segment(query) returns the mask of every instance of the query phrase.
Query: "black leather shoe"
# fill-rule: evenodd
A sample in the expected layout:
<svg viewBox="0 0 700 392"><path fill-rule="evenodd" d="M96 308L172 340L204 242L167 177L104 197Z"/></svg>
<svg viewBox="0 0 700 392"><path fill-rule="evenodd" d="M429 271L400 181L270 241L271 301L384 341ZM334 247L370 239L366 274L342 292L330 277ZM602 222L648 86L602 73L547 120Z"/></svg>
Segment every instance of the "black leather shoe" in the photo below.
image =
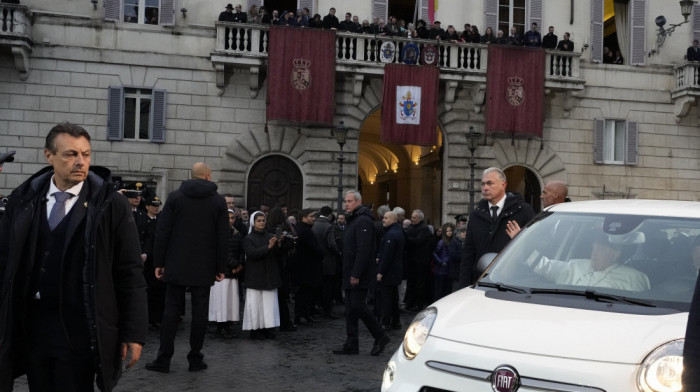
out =
<svg viewBox="0 0 700 392"><path fill-rule="evenodd" d="M208 366L205 362L201 361L202 362L193 362L189 364L188 371L193 372L204 370L208 368Z"/></svg>
<svg viewBox="0 0 700 392"><path fill-rule="evenodd" d="M169 365L163 364L162 362L155 361L148 363L145 365L145 369L151 371L153 371L163 373L169 373Z"/></svg>
<svg viewBox="0 0 700 392"><path fill-rule="evenodd" d="M383 336L375 340L374 345L371 351L371 356L376 356L382 353L387 345L390 341L390 339L388 335L384 334Z"/></svg>
<svg viewBox="0 0 700 392"><path fill-rule="evenodd" d="M331 351L334 353L332 354L341 355L358 355L359 353L359 349L357 348L349 348L345 346L342 346L341 348Z"/></svg>

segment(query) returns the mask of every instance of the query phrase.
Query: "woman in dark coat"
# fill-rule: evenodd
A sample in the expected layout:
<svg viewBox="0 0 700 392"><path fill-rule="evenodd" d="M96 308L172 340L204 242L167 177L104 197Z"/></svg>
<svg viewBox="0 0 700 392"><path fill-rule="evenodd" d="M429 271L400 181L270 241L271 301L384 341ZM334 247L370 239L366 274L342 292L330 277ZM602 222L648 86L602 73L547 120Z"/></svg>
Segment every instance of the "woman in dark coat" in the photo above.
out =
<svg viewBox="0 0 700 392"><path fill-rule="evenodd" d="M274 338L272 329L280 325L279 307L277 297L277 290L282 284L275 255L279 253L278 238L265 230L266 219L264 213L257 211L251 216L251 225L249 233L243 240L243 247L246 257L244 265L246 272L246 299L242 326L242 330L251 330L250 337L254 339Z"/></svg>
<svg viewBox="0 0 700 392"><path fill-rule="evenodd" d="M452 281L448 278L449 260L449 247L453 239L454 229L454 225L451 223L446 223L442 228L442 233L441 238L438 242L434 250L433 255L434 264L433 265L433 301L436 301L452 292Z"/></svg>
<svg viewBox="0 0 700 392"><path fill-rule="evenodd" d="M491 27L487 27L483 36L481 36L480 43L488 44L489 43L496 43L496 36L495 36Z"/></svg>

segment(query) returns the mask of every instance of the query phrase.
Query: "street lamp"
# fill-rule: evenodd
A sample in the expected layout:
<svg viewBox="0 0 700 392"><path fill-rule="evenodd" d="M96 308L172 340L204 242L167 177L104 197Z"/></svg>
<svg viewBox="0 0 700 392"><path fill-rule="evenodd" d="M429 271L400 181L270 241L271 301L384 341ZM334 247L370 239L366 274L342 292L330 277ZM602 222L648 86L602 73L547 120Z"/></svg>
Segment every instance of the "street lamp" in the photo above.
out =
<svg viewBox="0 0 700 392"><path fill-rule="evenodd" d="M342 183L343 167L343 163L344 159L343 154L343 147L347 140L348 128L345 127L343 121L340 121L340 124L336 128L332 130L332 135L333 133L339 146L339 155L337 159L339 163L338 176L338 197L337 201L338 205L338 213L341 213L343 210L343 187Z"/></svg>
<svg viewBox="0 0 700 392"><path fill-rule="evenodd" d="M478 145L478 141L482 134L475 131L473 126L469 126L469 131L466 135L469 150L471 155L469 163L470 167L470 179L469 190L470 200L469 205L468 215L469 217L474 208L474 197L475 193L474 174L476 163L474 156L475 151Z"/></svg>
<svg viewBox="0 0 700 392"><path fill-rule="evenodd" d="M692 9L696 1L692 0L681 0L680 2L681 12L684 18L683 22L676 24L670 24L670 28L663 28L666 23L666 19L662 14L655 19L655 23L659 28L657 35L656 46L649 54L649 56L659 53L661 47L665 42L666 36L670 37L675 30L675 28L688 22L688 17L692 14Z"/></svg>

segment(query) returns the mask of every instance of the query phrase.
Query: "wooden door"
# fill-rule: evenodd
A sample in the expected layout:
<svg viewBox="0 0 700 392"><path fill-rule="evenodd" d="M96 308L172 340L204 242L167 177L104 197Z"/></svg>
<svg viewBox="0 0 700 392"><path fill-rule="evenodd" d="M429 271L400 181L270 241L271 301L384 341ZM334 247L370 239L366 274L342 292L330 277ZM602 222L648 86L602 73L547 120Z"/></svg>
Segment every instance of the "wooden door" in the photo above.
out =
<svg viewBox="0 0 700 392"><path fill-rule="evenodd" d="M248 180L247 205L249 209L254 208L264 203L272 207L276 205L286 204L289 211L302 208L303 192L303 181L301 172L295 164L289 159L283 156L277 155L273 155L264 158L257 162L253 167L250 172Z"/></svg>

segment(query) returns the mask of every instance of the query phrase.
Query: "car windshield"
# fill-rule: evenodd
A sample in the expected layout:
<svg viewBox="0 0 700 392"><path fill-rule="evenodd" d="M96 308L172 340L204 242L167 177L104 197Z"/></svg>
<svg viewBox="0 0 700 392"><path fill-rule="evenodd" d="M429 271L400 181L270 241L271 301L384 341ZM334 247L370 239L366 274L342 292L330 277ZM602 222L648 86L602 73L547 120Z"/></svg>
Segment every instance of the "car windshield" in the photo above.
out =
<svg viewBox="0 0 700 392"><path fill-rule="evenodd" d="M627 303L645 303L687 311L692 297L700 265L700 261L693 263L693 243L700 234L700 220L651 216L559 212L544 212L529 226L520 233L489 268L480 283L488 287L506 287L523 289L532 294L540 293L574 295L579 293L588 297L592 293L598 298L602 295L607 299L614 298Z"/></svg>

